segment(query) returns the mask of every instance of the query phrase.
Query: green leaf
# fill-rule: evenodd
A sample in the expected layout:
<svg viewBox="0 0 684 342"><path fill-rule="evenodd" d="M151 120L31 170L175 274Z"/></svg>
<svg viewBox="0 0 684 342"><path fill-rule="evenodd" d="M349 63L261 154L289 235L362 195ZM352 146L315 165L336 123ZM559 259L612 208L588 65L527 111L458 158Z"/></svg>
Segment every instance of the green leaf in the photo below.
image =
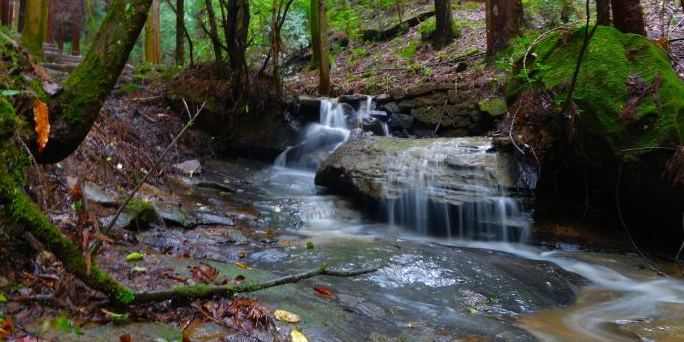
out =
<svg viewBox="0 0 684 342"><path fill-rule="evenodd" d="M4 96L9 97L25 93L29 93L29 91L11 90L2 90L1 93Z"/></svg>
<svg viewBox="0 0 684 342"><path fill-rule="evenodd" d="M0 293L0 302L7 302L8 299L7 298L4 294Z"/></svg>
<svg viewBox="0 0 684 342"><path fill-rule="evenodd" d="M139 261L143 259L146 255L146 254L135 252L136 253L132 253L126 256L126 260L129 261Z"/></svg>

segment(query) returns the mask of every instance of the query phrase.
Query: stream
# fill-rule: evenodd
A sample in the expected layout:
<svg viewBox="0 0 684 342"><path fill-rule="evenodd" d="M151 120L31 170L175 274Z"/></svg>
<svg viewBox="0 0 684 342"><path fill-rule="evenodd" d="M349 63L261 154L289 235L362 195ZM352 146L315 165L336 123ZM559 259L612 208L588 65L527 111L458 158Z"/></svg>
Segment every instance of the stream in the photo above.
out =
<svg viewBox="0 0 684 342"><path fill-rule="evenodd" d="M643 267L639 259L630 255L593 253L568 243L555 250L526 244L533 221L525 203L531 200L525 193L513 191L518 180L500 171L500 161L488 138L476 137L426 143L400 152L377 178L384 199L371 206L364 201L330 193L327 189L314 185L316 167L351 136L356 139L368 139L360 129L349 131L350 114L336 110L335 101L322 106L321 122L308 128L300 144L283 153L273 166L244 161L208 161L202 178L219 182L230 176L239 191L230 195L231 202L244 202L249 211L234 204L227 209L225 193L206 189L188 201L213 204L223 214L229 211L250 230L197 228L193 230L174 229L144 232L149 246L182 254L192 249L194 257L210 261L217 267L240 260L261 271L246 274L248 278L257 280L309 270L323 263L345 270L382 265L378 272L355 278L321 277L256 293L256 297L271 308L292 311L303 318L297 327L313 341L684 341L684 281L669 277L659 277ZM372 111L362 106L354 114L352 127L373 124ZM439 174L444 165L458 170L462 178ZM329 288L333 296L320 296L311 287Z"/></svg>

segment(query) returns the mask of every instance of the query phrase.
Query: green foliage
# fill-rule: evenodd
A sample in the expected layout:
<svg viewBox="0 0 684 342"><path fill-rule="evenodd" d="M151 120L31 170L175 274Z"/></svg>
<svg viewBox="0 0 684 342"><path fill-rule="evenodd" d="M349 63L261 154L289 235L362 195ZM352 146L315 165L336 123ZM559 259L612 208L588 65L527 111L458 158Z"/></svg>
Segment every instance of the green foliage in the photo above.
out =
<svg viewBox="0 0 684 342"><path fill-rule="evenodd" d="M123 94L130 94L141 90L142 88L139 84L135 83L131 83L124 86L119 89L119 92Z"/></svg>
<svg viewBox="0 0 684 342"><path fill-rule="evenodd" d="M414 57L418 49L421 45L422 44L418 41L410 41L407 45L399 49L397 56L398 56L402 58L410 58Z"/></svg>
<svg viewBox="0 0 684 342"><path fill-rule="evenodd" d="M421 36L421 39L427 41L433 38L434 32L436 28L436 21L434 17L432 17L421 23L418 30Z"/></svg>

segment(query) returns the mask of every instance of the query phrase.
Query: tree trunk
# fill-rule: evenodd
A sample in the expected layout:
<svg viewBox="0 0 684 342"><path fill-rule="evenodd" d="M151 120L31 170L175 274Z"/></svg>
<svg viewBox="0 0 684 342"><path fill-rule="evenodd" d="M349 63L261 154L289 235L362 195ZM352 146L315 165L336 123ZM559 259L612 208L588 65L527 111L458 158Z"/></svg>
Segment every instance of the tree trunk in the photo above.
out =
<svg viewBox="0 0 684 342"><path fill-rule="evenodd" d="M609 26L611 25L610 10L610 0L596 0L597 12L597 25Z"/></svg>
<svg viewBox="0 0 684 342"><path fill-rule="evenodd" d="M230 65L232 73L233 85L242 85L243 77L246 71L245 52L247 45L247 38L248 34L250 17L248 0L228 0L228 11L227 26L225 29Z"/></svg>
<svg viewBox="0 0 684 342"><path fill-rule="evenodd" d="M272 56L274 84L278 98L280 97L281 85L280 69L279 60L281 48L280 21L284 19L280 17L280 11L282 6L283 0L273 0L272 3L271 38L271 50L269 56Z"/></svg>
<svg viewBox="0 0 684 342"><path fill-rule="evenodd" d="M325 2L325 0L318 0L318 33L319 63L319 95L329 97L331 92L330 87L330 67L328 49L328 26Z"/></svg>
<svg viewBox="0 0 684 342"><path fill-rule="evenodd" d="M643 11L639 0L612 0L611 3L613 18L613 23L616 28L625 33L633 33L646 36L645 25Z"/></svg>
<svg viewBox="0 0 684 342"><path fill-rule="evenodd" d="M210 39L211 39L214 52L217 71L219 74L223 74L223 71L221 67L223 60L221 46L219 38L215 15L213 7L211 0L205 0L205 5L210 26L209 31Z"/></svg>
<svg viewBox="0 0 684 342"><path fill-rule="evenodd" d="M160 64L160 0L153 0L150 12L148 16L145 28L145 40L144 44L145 50L145 63Z"/></svg>
<svg viewBox="0 0 684 342"><path fill-rule="evenodd" d="M60 53L63 53L64 51L65 28L65 23L59 23L58 28L57 36L58 46Z"/></svg>
<svg viewBox="0 0 684 342"><path fill-rule="evenodd" d="M312 54L311 67L313 71L319 67L320 53L321 50L319 46L320 41L319 38L319 18L318 0L311 0L310 5L310 10L309 17L311 38L312 48Z"/></svg>
<svg viewBox="0 0 684 342"><path fill-rule="evenodd" d="M436 24L433 41L433 46L439 50L451 42L456 36L452 15L451 0L434 0L435 8L435 16Z"/></svg>
<svg viewBox="0 0 684 342"><path fill-rule="evenodd" d="M11 29L13 24L14 14L14 4L12 1L9 5L8 12L8 22L7 26Z"/></svg>
<svg viewBox="0 0 684 342"><path fill-rule="evenodd" d="M102 23L98 32L85 57L81 63L62 84L63 89L50 103L51 132L49 140L41 154L32 145L32 152L39 163L55 163L69 156L81 143L98 117L99 111L122 71L145 23L152 0L113 0L108 13Z"/></svg>
<svg viewBox="0 0 684 342"><path fill-rule="evenodd" d="M486 11L487 53L491 56L507 46L509 40L519 35L523 17L523 9L521 0L486 0Z"/></svg>
<svg viewBox="0 0 684 342"><path fill-rule="evenodd" d="M11 25L10 16L10 0L0 0L0 22L1 22L3 26L9 26Z"/></svg>
<svg viewBox="0 0 684 342"><path fill-rule="evenodd" d="M26 10L26 1L28 0L19 0L19 5L18 26L18 32L23 32L25 20Z"/></svg>
<svg viewBox="0 0 684 342"><path fill-rule="evenodd" d="M175 34L176 38L175 61L177 65L183 66L185 64L184 53L184 40L185 36L184 25L185 7L184 0L176 0L176 30Z"/></svg>
<svg viewBox="0 0 684 342"><path fill-rule="evenodd" d="M54 28L55 18L56 4L56 0L49 0L48 9L47 8L48 13L46 33L46 42L50 44L54 44Z"/></svg>
<svg viewBox="0 0 684 342"><path fill-rule="evenodd" d="M47 0L26 0L26 7L25 24L22 33L22 45L30 53L37 56L42 56L42 45L45 39L46 25L46 14Z"/></svg>
<svg viewBox="0 0 684 342"><path fill-rule="evenodd" d="M81 54L80 49L80 43L81 27L82 23L78 22L77 22L73 24L72 35L72 49L71 54L74 56L78 56Z"/></svg>

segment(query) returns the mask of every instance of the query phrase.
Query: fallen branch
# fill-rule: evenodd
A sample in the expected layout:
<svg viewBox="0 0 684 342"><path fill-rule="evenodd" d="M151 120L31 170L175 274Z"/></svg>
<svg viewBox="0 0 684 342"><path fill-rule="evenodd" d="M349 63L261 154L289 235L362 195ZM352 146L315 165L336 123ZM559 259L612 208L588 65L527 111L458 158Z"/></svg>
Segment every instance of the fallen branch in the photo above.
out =
<svg viewBox="0 0 684 342"><path fill-rule="evenodd" d="M363 275L377 271L379 267L368 268L354 271L343 271L329 270L324 263L319 268L304 272L259 283L252 283L246 282L234 284L220 285L206 285L202 284L196 285L178 287L174 287L167 289L135 292L135 298L134 303L138 304L162 301L170 299L203 299L218 296L224 296L232 294L253 292L281 285L294 283L317 276L352 277Z"/></svg>

